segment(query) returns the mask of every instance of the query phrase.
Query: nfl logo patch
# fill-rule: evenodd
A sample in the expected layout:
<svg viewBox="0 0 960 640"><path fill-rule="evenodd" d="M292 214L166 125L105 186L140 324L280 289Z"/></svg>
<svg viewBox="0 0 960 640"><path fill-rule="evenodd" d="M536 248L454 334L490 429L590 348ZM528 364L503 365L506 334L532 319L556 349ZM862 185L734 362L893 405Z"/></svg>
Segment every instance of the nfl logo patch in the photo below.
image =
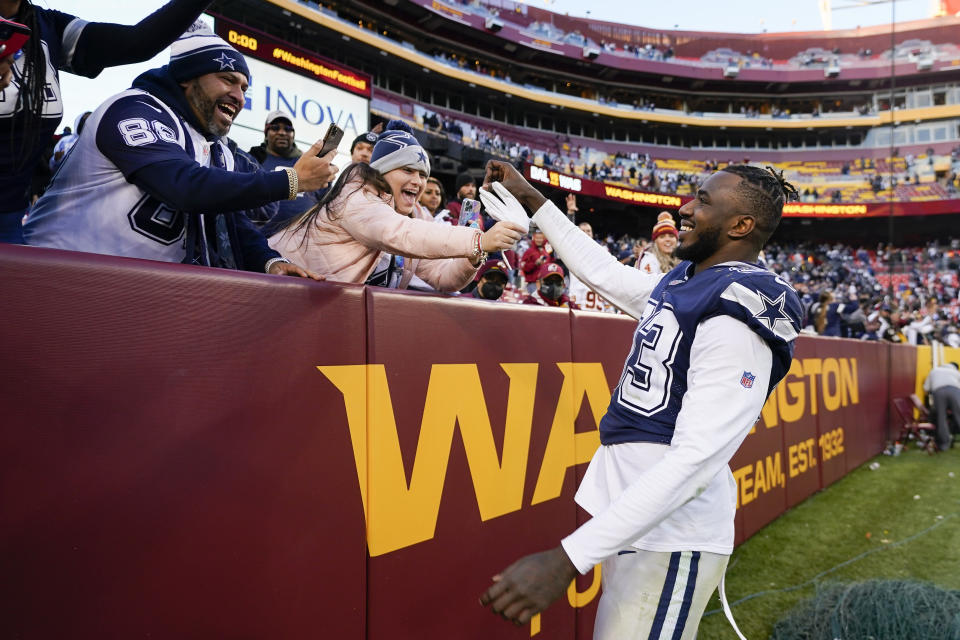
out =
<svg viewBox="0 0 960 640"><path fill-rule="evenodd" d="M744 371L740 381L741 386L745 388L752 388L756 376L750 372Z"/></svg>

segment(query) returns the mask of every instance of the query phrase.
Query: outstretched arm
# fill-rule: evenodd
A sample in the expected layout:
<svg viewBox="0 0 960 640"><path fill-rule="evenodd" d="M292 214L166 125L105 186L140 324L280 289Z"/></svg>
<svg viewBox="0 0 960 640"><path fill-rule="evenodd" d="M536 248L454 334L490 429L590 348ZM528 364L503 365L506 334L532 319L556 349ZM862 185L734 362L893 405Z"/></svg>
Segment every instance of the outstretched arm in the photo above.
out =
<svg viewBox="0 0 960 640"><path fill-rule="evenodd" d="M515 209L518 202L532 214L533 221L545 233L556 253L573 274L608 301L637 319L642 315L646 302L660 278L623 265L576 226L535 188L510 164L491 160L488 164L484 188L489 193L480 193L489 212L495 212L498 208ZM495 193L500 199L490 199L490 193Z"/></svg>
<svg viewBox="0 0 960 640"><path fill-rule="evenodd" d="M84 25L73 56L70 71L89 77L96 77L104 68L149 60L181 36L209 5L211 0L172 0L133 26L108 23L91 23Z"/></svg>

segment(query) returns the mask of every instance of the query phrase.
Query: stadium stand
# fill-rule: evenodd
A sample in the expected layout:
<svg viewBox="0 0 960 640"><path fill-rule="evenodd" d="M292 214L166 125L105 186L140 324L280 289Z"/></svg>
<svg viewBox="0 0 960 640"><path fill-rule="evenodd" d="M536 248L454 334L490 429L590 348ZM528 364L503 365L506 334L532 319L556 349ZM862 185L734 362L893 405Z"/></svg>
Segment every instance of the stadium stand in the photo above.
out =
<svg viewBox="0 0 960 640"><path fill-rule="evenodd" d="M166 78L172 104L141 102L109 132L136 159L178 143L178 175L214 172L226 187L203 192L215 212L180 204L204 189L140 185L144 167L117 164L113 184L125 192L116 227L142 244L169 247L169 265L121 244L108 255L0 244L8 387L21 393L8 401L0 462L13 490L0 521L0 537L12 561L8 636L62 637L68 627L119 635L404 638L499 638L502 620L477 620L475 576L584 522L572 493L600 439L600 417L626 408L606 401L634 366L664 401L686 401L687 365L695 361L689 333L718 318L752 337L756 353L775 352L778 380L730 423L743 427L738 452L726 456L730 544L741 543L785 511L881 453L931 430L917 386L947 346L960 350L960 49L955 42L960 17L945 17L886 28L821 33L745 34L658 30L563 15L510 0L213 0L210 21L183 34L211 70L241 50L257 73L233 72L232 101L206 101L210 122L197 124L196 84ZM582 280L576 301L570 274L577 249L632 283L659 241L702 236L670 219L703 203L698 186L730 164L774 201L798 191L754 266L755 245L712 263L721 287L675 308L688 314L715 293L741 315L705 307L694 325L637 323L606 301L583 313L574 305L599 298ZM307 188L371 211L362 224L308 204L287 220L307 234L330 225L325 240L290 244L327 259L349 242L364 253L342 261L359 273L368 259L386 274L379 280L280 281L266 274L310 275L272 244L246 274L237 273L229 223L240 224L255 250L266 235L234 208L262 203L235 195L255 181L273 181L263 211ZM462 189L480 181L491 158L508 183L514 166L559 209L544 212L569 233L553 241L543 212L519 241L523 227L488 248L480 231L456 226ZM543 637L590 637L601 580L591 561L544 618ZM348 164L383 201L330 181L329 161L304 152L331 122L348 130L339 149L367 140L374 156ZM419 260L400 227L434 238L429 255L458 257L456 285L412 281ZM240 143L210 129L215 114L234 135L262 141L281 132L292 148L283 172L261 171ZM749 393L765 359L755 358L723 380L735 393ZM443 183L429 212L415 207L417 184L429 175ZM759 222L777 217L760 197L733 200ZM675 413L655 439L628 443L659 448L681 428ZM497 287L463 286L485 258ZM710 340L729 357L746 342L730 331ZM119 201L93 189L86 197L93 215ZM70 187L53 183L66 211L78 212ZM476 224L488 233L498 206L490 200ZM695 577L699 554L685 552L683 575ZM750 306L727 284L744 274ZM688 272L659 286L703 284ZM76 150L69 171L90 179ZM459 234L456 253L433 249ZM539 614L520 634L542 634ZM75 149L101 148L98 132ZM170 121L140 110L164 105ZM403 188L380 175L403 170ZM621 351L633 339L635 365Z"/></svg>

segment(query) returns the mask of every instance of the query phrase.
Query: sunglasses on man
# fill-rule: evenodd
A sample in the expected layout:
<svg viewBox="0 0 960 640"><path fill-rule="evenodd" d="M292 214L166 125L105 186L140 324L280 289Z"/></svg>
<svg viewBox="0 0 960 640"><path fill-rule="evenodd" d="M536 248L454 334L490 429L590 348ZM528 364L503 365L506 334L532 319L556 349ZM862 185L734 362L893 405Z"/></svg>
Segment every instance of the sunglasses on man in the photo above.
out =
<svg viewBox="0 0 960 640"><path fill-rule="evenodd" d="M294 130L294 126L283 124L278 123L274 123L267 126L268 130L276 132L283 131L291 134Z"/></svg>

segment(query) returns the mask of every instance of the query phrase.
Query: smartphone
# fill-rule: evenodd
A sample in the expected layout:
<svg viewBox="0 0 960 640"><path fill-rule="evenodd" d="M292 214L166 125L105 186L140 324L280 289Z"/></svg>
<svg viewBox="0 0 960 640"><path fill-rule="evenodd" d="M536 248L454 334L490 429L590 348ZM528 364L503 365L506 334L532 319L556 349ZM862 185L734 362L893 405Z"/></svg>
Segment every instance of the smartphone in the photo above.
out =
<svg viewBox="0 0 960 640"><path fill-rule="evenodd" d="M29 39L31 35L31 30L25 25L0 18L0 58L4 58L17 53L26 43Z"/></svg>
<svg viewBox="0 0 960 640"><path fill-rule="evenodd" d="M472 227L480 229L480 217L481 203L474 199L465 198L461 204L461 210L459 220L459 225Z"/></svg>
<svg viewBox="0 0 960 640"><path fill-rule="evenodd" d="M318 157L322 157L326 155L331 151L337 149L344 135L344 131L334 123L331 122L324 136L322 148L318 154Z"/></svg>

